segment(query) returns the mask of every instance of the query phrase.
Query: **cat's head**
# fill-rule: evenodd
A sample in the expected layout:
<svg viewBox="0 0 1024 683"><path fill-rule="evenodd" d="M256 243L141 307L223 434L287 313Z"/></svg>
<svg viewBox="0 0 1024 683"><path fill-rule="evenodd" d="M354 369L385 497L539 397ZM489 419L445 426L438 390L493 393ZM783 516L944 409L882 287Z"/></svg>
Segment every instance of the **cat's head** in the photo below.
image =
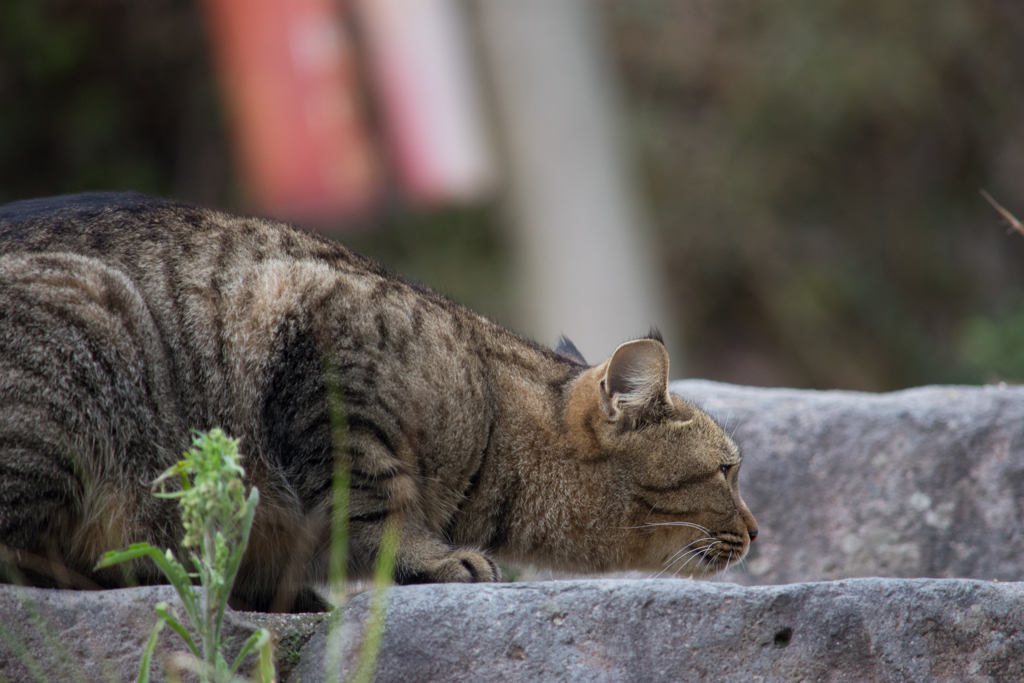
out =
<svg viewBox="0 0 1024 683"><path fill-rule="evenodd" d="M574 384L567 415L582 458L591 462L614 483L605 489L607 504L599 516L610 540L614 538L617 568L663 571L667 574L702 575L724 569L742 559L758 532L755 519L743 501L737 485L741 459L737 445L709 415L668 390L668 353L660 339L647 338L623 343L607 361L584 372Z"/></svg>

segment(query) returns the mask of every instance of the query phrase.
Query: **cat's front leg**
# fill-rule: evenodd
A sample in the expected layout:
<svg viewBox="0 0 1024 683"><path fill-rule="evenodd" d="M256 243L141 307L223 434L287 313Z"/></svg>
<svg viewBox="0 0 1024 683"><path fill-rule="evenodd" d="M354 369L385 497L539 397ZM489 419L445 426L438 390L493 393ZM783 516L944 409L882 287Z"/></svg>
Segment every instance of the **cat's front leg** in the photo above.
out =
<svg viewBox="0 0 1024 683"><path fill-rule="evenodd" d="M394 579L396 583L403 585L425 583L464 582L495 582L501 580L501 571L495 562L484 553L476 549L464 547L453 547L439 535L424 528L419 524L406 522L400 525L399 545L396 558ZM356 573L367 575L379 551L385 521L381 519L373 522L353 519L351 529Z"/></svg>
<svg viewBox="0 0 1024 683"><path fill-rule="evenodd" d="M470 548L453 548L436 535L414 531L401 541L397 559L395 581L400 584L455 582L495 582L501 580L501 572L496 563L483 552Z"/></svg>

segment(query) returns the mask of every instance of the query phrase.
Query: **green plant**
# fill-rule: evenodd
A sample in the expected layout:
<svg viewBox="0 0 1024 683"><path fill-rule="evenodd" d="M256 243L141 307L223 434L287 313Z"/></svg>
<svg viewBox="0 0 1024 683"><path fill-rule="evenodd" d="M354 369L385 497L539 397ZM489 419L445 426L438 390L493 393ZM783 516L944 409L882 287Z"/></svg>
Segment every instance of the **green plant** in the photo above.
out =
<svg viewBox="0 0 1024 683"><path fill-rule="evenodd" d="M201 635L201 649L166 602L156 605L158 620L147 642L138 681L147 681L158 636L167 624L183 638L194 658L185 666L198 672L202 681L237 681L235 673L247 653L260 650L259 680L268 682L275 678L269 632L262 628L249 638L230 667L222 654L221 628L226 604L248 540L259 494L254 486L246 500L242 480L244 472L238 462L238 440L228 438L219 428L205 434L197 433L192 447L177 464L165 471L154 483L158 497L179 499L185 533L183 545L191 550L190 559L197 571L190 574L169 550L163 552L147 543L133 544L126 549L107 553L97 565L97 569L144 557L152 558L177 590L193 630ZM330 582L330 602L340 606L329 616L327 670L328 680L337 680L341 670L341 631L348 559L348 523L350 459L344 398L336 366L325 360L330 418L335 455L333 482L333 507ZM394 517L384 527L374 575L375 589L357 668L352 672L351 680L361 683L371 681L383 639L389 587L393 576L400 537L400 525ZM167 492L164 485L178 476L182 490ZM204 590L200 596L191 583L197 577Z"/></svg>
<svg viewBox="0 0 1024 683"><path fill-rule="evenodd" d="M102 568L148 556L155 562L178 592L190 624L201 637L201 648L182 625L176 613L164 601L155 606L158 619L146 646L138 681L148 681L152 657L159 633L168 624L182 637L194 657L185 666L196 671L203 682L232 680L245 656L255 650L259 651L258 680L268 683L275 679L270 634L266 629L257 630L246 642L230 667L223 656L222 626L225 609L248 540L259 495L254 486L246 499L242 479L244 472L238 462L238 440L230 438L217 427L207 434L197 433L191 449L185 453L183 459L167 470L154 483L156 497L178 499L185 531L183 545L190 550L190 559L197 572L189 573L169 549L164 552L147 543L134 544L123 550L106 553L96 567ZM181 490L168 492L163 485L177 476L181 483ZM192 578L198 578L203 589L201 593L193 587Z"/></svg>

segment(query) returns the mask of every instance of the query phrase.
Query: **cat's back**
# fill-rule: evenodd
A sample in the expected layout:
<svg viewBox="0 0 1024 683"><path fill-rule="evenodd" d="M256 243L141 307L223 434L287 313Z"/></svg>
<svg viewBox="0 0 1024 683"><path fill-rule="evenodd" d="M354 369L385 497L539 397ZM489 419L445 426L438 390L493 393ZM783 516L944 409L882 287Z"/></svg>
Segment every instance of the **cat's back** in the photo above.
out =
<svg viewBox="0 0 1024 683"><path fill-rule="evenodd" d="M210 221L201 219L202 209L132 192L88 192L82 193L17 201L0 206L0 253L24 251L53 251L64 250L73 252L115 254L176 239L203 228Z"/></svg>
<svg viewBox="0 0 1024 683"><path fill-rule="evenodd" d="M139 298L170 347L180 348L204 343L204 329L217 326L240 311L252 319L270 323L269 318L282 315L281 306L341 280L362 291L382 281L408 286L403 280L375 262L353 252L338 243L271 219L234 214L131 192L92 192L48 198L18 201L0 207L0 276L31 270L46 272L54 268L66 268L75 272L104 271L104 277L122 280Z"/></svg>
<svg viewBox="0 0 1024 683"><path fill-rule="evenodd" d="M192 429L219 425L237 434L256 432L279 370L286 369L288 387L295 384L293 366L320 366L312 361L330 345L342 344L346 373L363 372L374 386L367 389L377 399L391 389L408 399L401 376L418 377L437 374L454 363L461 368L478 364L472 341L489 331L494 339L518 346L510 335L498 333L481 318L423 286L412 283L338 243L270 219L238 215L133 193L103 192L22 201L0 206L0 308L13 309L16 302L23 314L17 321L7 316L0 327L9 336L8 357L28 343L27 329L45 329L69 355L77 354L83 329L95 349L110 350L124 337L122 320L136 321L132 347L154 355L146 366L161 368L187 422ZM355 388L361 380L346 375L345 380ZM53 355L57 346L36 344Z"/></svg>
<svg viewBox="0 0 1024 683"><path fill-rule="evenodd" d="M0 206L0 254L17 252L64 251L97 258L127 267L159 260L164 269L178 265L190 268L200 267L203 261L214 260L221 271L243 262L271 259L309 259L340 263L359 263L360 267L373 269L368 259L362 259L335 242L307 233L270 219L230 214L181 202L152 197L135 192L89 192L62 196L18 201Z"/></svg>
<svg viewBox="0 0 1024 683"><path fill-rule="evenodd" d="M96 425L89 430L139 435L145 441L167 440L176 449L189 428L207 428L219 424L240 434L253 420L242 420L238 406L254 403L263 370L273 363L280 321L301 311L301 287L329 275L351 281L366 278L371 271L343 247L272 220L241 216L139 194L102 192L20 201L0 207L0 386L23 405L50 405L49 413L67 414L66 424L54 431L72 432L74 424L98 414L124 418L125 425ZM95 405L82 410L84 396L96 396ZM156 435L146 425L168 425ZM152 450L135 444L132 452Z"/></svg>

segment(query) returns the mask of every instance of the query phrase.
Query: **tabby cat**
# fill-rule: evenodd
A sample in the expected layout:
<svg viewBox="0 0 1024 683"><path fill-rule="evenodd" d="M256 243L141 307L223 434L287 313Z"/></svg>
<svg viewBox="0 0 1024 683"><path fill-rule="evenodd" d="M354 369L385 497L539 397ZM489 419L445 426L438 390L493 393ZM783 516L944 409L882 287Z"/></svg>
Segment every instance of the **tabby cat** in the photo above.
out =
<svg viewBox="0 0 1024 683"><path fill-rule="evenodd" d="M333 367L343 392L351 451L350 572L365 576L375 559L386 519L395 519L402 530L396 570L398 583L499 581L498 560L582 572L643 568L666 573L718 571L743 557L758 530L736 487L740 458L736 445L705 413L668 391L668 354L658 334L622 344L607 361L590 368L566 339L555 352L521 337L333 242L270 220L242 217L135 194L89 193L0 206L0 544L0 569L44 586L109 587L125 583L120 569L93 569L102 552L144 540L183 556L177 504L151 496L151 482L190 445L190 432L219 426L241 440L248 485L260 487L261 501L234 602L259 610L307 609L316 603L308 586L326 579L334 451L324 367ZM140 561L133 571L141 582L160 581L155 567Z"/></svg>

